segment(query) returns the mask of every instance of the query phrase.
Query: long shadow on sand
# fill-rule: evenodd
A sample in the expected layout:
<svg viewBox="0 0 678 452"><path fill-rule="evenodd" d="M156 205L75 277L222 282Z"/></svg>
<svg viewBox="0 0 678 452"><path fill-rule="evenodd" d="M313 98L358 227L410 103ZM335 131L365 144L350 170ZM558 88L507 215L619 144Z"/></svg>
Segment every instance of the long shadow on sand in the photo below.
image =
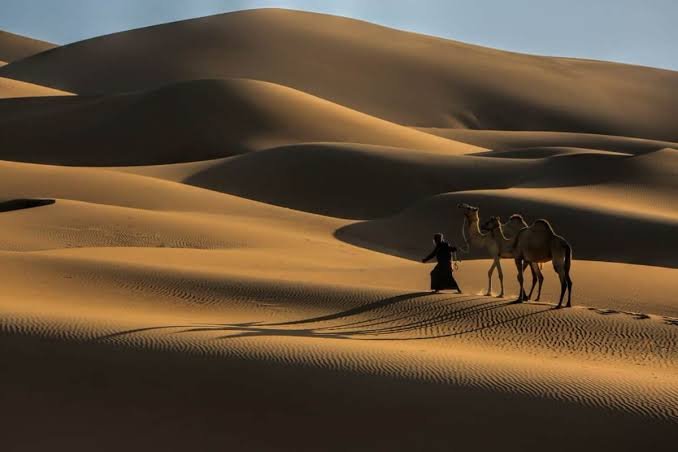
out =
<svg viewBox="0 0 678 452"><path fill-rule="evenodd" d="M385 298L360 306L331 314L284 322L268 323L255 322L224 324L180 325L153 327L118 332L97 338L101 340L147 331L163 329L176 329L175 334L189 333L214 332L227 333L217 339L233 339L251 337L293 336L311 338L364 340L420 340L459 336L479 332L513 323L554 310L556 306L543 304L524 305L519 309L512 302L500 299L459 295L432 295L428 292L417 292Z"/></svg>

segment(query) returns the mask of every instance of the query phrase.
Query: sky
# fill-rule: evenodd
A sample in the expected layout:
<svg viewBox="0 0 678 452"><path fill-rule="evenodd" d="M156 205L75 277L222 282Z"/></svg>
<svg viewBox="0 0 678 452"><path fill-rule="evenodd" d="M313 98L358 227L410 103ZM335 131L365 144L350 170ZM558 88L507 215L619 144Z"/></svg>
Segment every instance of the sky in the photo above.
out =
<svg viewBox="0 0 678 452"><path fill-rule="evenodd" d="M328 13L360 19L388 26L496 48L528 53L615 61L678 70L678 25L678 0L285 0L0 0L0 29L60 44L64 44L101 35L150 25L244 9L278 7Z"/></svg>

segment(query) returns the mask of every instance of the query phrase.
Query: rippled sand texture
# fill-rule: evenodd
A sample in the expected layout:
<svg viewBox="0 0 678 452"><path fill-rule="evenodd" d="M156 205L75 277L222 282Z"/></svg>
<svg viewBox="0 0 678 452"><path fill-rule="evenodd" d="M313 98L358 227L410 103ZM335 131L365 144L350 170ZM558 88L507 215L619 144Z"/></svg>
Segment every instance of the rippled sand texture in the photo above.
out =
<svg viewBox="0 0 678 452"><path fill-rule="evenodd" d="M3 451L64 450L504 450L674 450L678 440L678 239L677 73L610 63L521 55L402 32L344 18L280 10L257 10L180 22L105 36L61 47L0 33L0 94L0 112L0 421ZM483 296L490 262L478 249L463 257L457 276L465 294L427 293L429 266L418 261L431 250L430 235L438 231L461 244L460 201L480 206L482 217L522 212L529 221L545 217L573 245L574 308L554 309L560 287L549 263L541 301L518 305L514 263L504 260L506 297Z"/></svg>

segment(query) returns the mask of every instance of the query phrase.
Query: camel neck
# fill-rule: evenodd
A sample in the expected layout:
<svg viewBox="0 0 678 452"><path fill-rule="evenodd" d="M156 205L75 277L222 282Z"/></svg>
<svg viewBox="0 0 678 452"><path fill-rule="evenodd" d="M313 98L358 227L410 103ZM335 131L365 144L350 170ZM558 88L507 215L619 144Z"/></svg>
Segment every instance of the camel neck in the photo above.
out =
<svg viewBox="0 0 678 452"><path fill-rule="evenodd" d="M483 234L480 230L479 224L479 220L467 220L466 226L467 230L467 234L469 238L471 245L475 246L480 247L484 246L486 238L488 237L487 234Z"/></svg>
<svg viewBox="0 0 678 452"><path fill-rule="evenodd" d="M504 241L508 241L509 239L504 233L501 227L495 227L491 232L492 237L496 240Z"/></svg>

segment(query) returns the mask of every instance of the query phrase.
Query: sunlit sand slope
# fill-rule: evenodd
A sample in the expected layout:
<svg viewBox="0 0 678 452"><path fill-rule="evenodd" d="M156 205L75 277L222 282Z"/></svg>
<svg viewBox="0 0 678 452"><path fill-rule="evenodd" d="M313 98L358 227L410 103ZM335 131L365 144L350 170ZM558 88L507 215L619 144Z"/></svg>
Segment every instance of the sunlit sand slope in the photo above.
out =
<svg viewBox="0 0 678 452"><path fill-rule="evenodd" d="M36 97L69 95L70 93L29 83L19 81L0 77L0 99L22 97Z"/></svg>

